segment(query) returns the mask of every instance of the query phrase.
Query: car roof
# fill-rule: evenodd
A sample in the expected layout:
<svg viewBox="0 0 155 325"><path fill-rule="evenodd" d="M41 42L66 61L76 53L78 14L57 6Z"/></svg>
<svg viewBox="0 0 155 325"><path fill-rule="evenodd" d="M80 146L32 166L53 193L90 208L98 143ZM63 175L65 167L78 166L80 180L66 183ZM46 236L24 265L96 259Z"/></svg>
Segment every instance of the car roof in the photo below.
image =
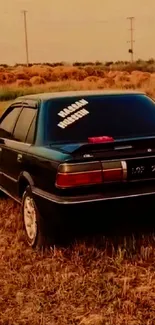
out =
<svg viewBox="0 0 155 325"><path fill-rule="evenodd" d="M24 100L22 99L44 101L51 99L61 98L76 97L88 96L107 95L122 95L127 94L125 95L136 94L145 94L145 92L138 91L132 90L85 90L81 91L72 91L58 92L31 94L33 95L26 95L18 97L17 100Z"/></svg>

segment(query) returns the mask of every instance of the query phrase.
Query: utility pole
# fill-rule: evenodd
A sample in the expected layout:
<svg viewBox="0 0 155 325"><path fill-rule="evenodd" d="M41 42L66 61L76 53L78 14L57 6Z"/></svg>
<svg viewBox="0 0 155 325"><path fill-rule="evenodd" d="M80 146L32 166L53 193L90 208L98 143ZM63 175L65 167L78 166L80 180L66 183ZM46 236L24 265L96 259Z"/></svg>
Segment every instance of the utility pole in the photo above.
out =
<svg viewBox="0 0 155 325"><path fill-rule="evenodd" d="M134 50L133 43L135 42L133 38L133 23L134 17L127 17L127 18L130 22L130 30L129 28L130 32L130 41L127 42L130 43L130 47L129 52L131 55L131 63L133 63L134 59Z"/></svg>
<svg viewBox="0 0 155 325"><path fill-rule="evenodd" d="M26 17L27 11L25 10L22 11L24 18L24 26L25 38L25 42L26 56L26 63L28 67L29 65L29 61L28 46L28 42L27 27L27 15Z"/></svg>

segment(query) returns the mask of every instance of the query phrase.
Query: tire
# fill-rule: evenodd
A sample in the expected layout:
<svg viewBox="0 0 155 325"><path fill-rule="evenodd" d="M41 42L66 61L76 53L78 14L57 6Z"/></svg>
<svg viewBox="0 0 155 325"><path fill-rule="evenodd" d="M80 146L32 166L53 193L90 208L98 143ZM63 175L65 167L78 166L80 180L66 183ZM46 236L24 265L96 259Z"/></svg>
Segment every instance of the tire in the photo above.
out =
<svg viewBox="0 0 155 325"><path fill-rule="evenodd" d="M30 186L28 186L23 194L22 201L22 227L24 231L24 238L29 247L43 249L48 246L48 242L46 238L44 221L40 215L34 200L33 197Z"/></svg>

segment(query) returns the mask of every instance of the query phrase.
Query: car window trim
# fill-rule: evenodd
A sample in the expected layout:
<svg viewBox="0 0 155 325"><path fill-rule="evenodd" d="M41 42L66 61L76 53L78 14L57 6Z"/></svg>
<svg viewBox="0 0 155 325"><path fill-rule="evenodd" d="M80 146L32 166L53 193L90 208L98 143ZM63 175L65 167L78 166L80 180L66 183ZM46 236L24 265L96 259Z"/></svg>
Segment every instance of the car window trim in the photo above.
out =
<svg viewBox="0 0 155 325"><path fill-rule="evenodd" d="M26 140L31 126L34 120L35 117L37 122L38 105L38 102L36 100L32 100L34 101L34 105L31 105L29 100L25 100L23 101L18 101L13 103L8 107L7 108L4 112L0 118L0 125L6 117L12 112L14 108L21 108L21 111L18 116L15 122L15 124L12 132L11 135L12 136L16 127L17 123L22 112L24 108L28 109L26 108L36 109L36 113L31 122L27 133L26 138ZM3 139L7 141L10 141L27 145L27 146L31 146L32 144L27 143L25 139L25 142L21 141L19 141L5 137L0 137L0 139ZM4 144L5 146L5 143Z"/></svg>
<svg viewBox="0 0 155 325"><path fill-rule="evenodd" d="M19 144L19 143L24 145L24 144L28 146L31 146L31 144L24 142L20 142L16 140L11 139L2 137L0 137L0 139L5 139L3 140L7 141L11 142L9 141L17 143ZM1 145L5 146L5 142L4 144L0 144ZM12 150L14 150L13 148Z"/></svg>
<svg viewBox="0 0 155 325"><path fill-rule="evenodd" d="M23 99L23 101L21 101L13 102L10 106L9 105L1 116L0 119L0 125L4 119L13 109L13 108L20 107L24 108L25 105L26 108L29 107L33 109L38 109L38 102L36 99L32 100L31 101L31 102L34 101L34 105L31 105L29 100Z"/></svg>
<svg viewBox="0 0 155 325"><path fill-rule="evenodd" d="M25 143L26 143L30 129L33 123L34 119L36 119L36 122L35 122L37 125L38 114L38 110L39 104L38 100L34 99L28 100L30 99L24 99L23 104L23 109L25 105L27 109L28 108L36 109L36 113L33 119L32 120L30 125L26 136ZM34 144L35 140L36 132L36 126L35 124L35 129L33 141L31 144L31 145ZM34 103L33 105L31 104Z"/></svg>
<svg viewBox="0 0 155 325"><path fill-rule="evenodd" d="M37 101L33 99L34 100L25 100L24 98L22 105L23 103L23 109L24 107L29 108L27 107L34 109L38 109L38 102ZM34 104L31 103L34 102Z"/></svg>
<svg viewBox="0 0 155 325"><path fill-rule="evenodd" d="M20 101L19 105L15 105L15 103L14 103L5 110L5 111L0 118L0 126L1 124L5 118L9 115L14 108L19 108L17 107L21 108L20 107L22 108L22 104Z"/></svg>
<svg viewBox="0 0 155 325"><path fill-rule="evenodd" d="M29 132L34 121L35 120L36 120L35 123L37 122L37 111L31 122L26 136L25 142L28 143L26 142L29 134ZM35 133L34 131L33 142L32 141L31 146L34 142L35 137ZM36 128L35 126L35 130L36 132Z"/></svg>
<svg viewBox="0 0 155 325"><path fill-rule="evenodd" d="M37 115L38 111L38 109L37 105L35 106L30 106L28 105L24 106L25 102L23 103L22 104L22 109L18 117L12 133L12 135L13 135L19 119L24 109L30 109L28 108L36 110L36 113L33 118L28 129L28 131L26 135L25 140L24 142L22 141L20 141L14 140L19 143L19 142L21 143L26 143L26 141L28 134L30 128L32 124L34 119Z"/></svg>
<svg viewBox="0 0 155 325"><path fill-rule="evenodd" d="M21 107L21 110L16 120L15 119L15 124L11 133L10 134L12 137L14 129L21 113L23 109L22 106L22 102L18 102L16 106L16 103L14 103L10 106L9 106L1 117L0 120L0 127L1 125L1 124L4 120L13 110L14 109L19 107L20 109ZM8 139L9 141L9 138L0 137L2 139Z"/></svg>
<svg viewBox="0 0 155 325"><path fill-rule="evenodd" d="M18 116L15 124L11 135L13 135L15 129L20 116L23 110L23 105L20 113Z"/></svg>

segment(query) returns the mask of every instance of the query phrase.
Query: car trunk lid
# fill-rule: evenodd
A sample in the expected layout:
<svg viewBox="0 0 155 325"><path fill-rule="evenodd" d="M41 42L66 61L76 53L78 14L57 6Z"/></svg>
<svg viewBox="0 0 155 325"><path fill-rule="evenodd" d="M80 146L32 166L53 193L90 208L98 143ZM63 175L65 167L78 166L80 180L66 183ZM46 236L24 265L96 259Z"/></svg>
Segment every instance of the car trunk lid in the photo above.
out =
<svg viewBox="0 0 155 325"><path fill-rule="evenodd" d="M100 173L96 175L99 183L120 182L126 182L155 179L155 137L132 138L128 139L119 139L113 140L105 139L108 141L102 141L100 136L100 141L90 141L83 143L64 144L58 145L57 149L63 152L70 154L70 159L61 164L63 166L68 166L61 169L66 173L75 173L88 171L92 171L93 161L94 163L94 171L96 171L95 163L99 164L97 170L102 172L103 176L103 180L99 181L100 177ZM74 165L74 168L70 167ZM94 182L95 184L95 177Z"/></svg>

